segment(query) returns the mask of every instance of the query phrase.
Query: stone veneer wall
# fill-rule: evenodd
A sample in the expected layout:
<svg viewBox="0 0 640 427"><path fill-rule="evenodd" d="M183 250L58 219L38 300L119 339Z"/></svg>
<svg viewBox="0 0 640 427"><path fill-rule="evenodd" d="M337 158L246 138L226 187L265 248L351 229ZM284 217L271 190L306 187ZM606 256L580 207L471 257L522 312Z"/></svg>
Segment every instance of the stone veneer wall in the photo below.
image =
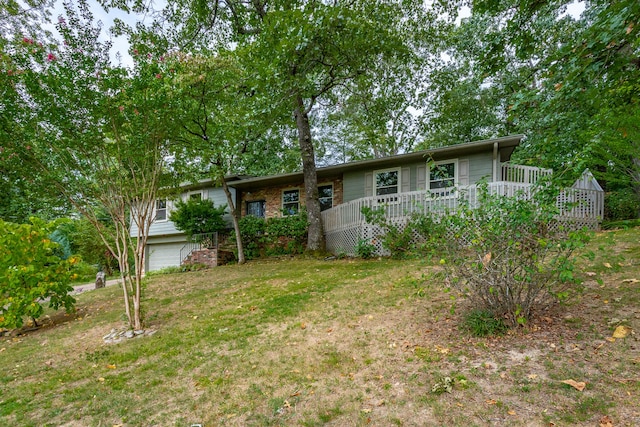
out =
<svg viewBox="0 0 640 427"><path fill-rule="evenodd" d="M246 217L246 202L254 201L265 200L266 204L266 210L265 214L266 218L277 217L282 216L282 191L296 188L300 190L300 205L302 208L305 204L304 184L301 180L300 182L280 186L263 188L253 191L244 191L241 195L241 215ZM333 207L341 204L343 200L343 185L342 178L338 177L331 179L322 179L318 181L318 186L333 184Z"/></svg>

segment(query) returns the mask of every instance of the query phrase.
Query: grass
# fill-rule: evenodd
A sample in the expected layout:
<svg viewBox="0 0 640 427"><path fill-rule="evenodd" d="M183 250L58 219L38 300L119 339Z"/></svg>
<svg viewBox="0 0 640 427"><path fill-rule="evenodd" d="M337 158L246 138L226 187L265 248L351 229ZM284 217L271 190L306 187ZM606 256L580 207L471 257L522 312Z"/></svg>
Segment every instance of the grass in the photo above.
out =
<svg viewBox="0 0 640 427"><path fill-rule="evenodd" d="M101 339L113 328L123 328L120 290L113 286L79 295L76 315L52 313L42 329L0 338L0 389L0 424L25 426L150 425L258 426L389 425L597 425L602 416L610 416L616 426L640 425L640 357L636 334L611 342L607 340L619 323L638 330L639 280L640 229L629 229L598 234L590 246L596 257L580 261L586 289L580 297L539 315L527 326L499 336L475 337L459 328L465 318L464 301L457 297L453 312L451 295L433 273L434 267L420 260L346 260L279 259L199 271L150 276L144 300L148 328L157 331L154 335L108 345ZM432 393L432 387L450 377L452 392ZM560 382L569 379L588 383L582 392Z"/></svg>

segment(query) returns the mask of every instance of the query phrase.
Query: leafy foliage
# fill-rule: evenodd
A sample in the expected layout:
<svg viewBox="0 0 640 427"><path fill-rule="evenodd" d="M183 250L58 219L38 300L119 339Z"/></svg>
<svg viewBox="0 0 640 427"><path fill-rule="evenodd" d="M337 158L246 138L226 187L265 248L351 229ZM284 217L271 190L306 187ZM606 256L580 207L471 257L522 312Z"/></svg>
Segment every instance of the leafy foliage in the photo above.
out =
<svg viewBox="0 0 640 427"><path fill-rule="evenodd" d="M490 193L486 182L478 186L478 206L471 206L464 193L458 196L456 209L414 214L405 228L420 237L402 251L440 259L447 282L467 297L473 306L493 313L511 325L521 324L527 321L535 310L542 309L555 302L565 300L575 291L579 289L574 273L575 251L583 247L589 236L584 232L570 230L555 219L557 208L550 194L540 189L534 193L533 200L520 196L508 197ZM386 230L390 227L382 216L378 216L376 224ZM386 242L389 248L400 246Z"/></svg>
<svg viewBox="0 0 640 427"><path fill-rule="evenodd" d="M474 336L479 337L501 335L505 333L507 329L507 327L502 319L498 318L491 312L487 310L475 309L465 314L462 326Z"/></svg>
<svg viewBox="0 0 640 427"><path fill-rule="evenodd" d="M280 217L274 217L267 220L250 215L243 217L240 221L240 228L246 255L249 259L258 257L262 255L274 255L299 254L303 252L307 234L308 225L305 212L300 210L299 214Z"/></svg>
<svg viewBox="0 0 640 427"><path fill-rule="evenodd" d="M16 224L0 221L0 328L13 328L22 326L25 316L36 319L43 314L42 300L49 299L49 307L56 309L63 307L69 312L74 309L75 299L68 293L73 289L69 284L74 277L73 266L78 262L78 258L71 257L65 260L56 255L59 245L51 240L49 236L58 227L58 222L48 223L33 217L30 224Z"/></svg>
<svg viewBox="0 0 640 427"><path fill-rule="evenodd" d="M357 256L364 259L370 259L374 257L376 250L375 245L368 241L364 239L360 239L357 244L355 250Z"/></svg>
<svg viewBox="0 0 640 427"><path fill-rule="evenodd" d="M184 232L190 237L196 234L203 234L217 232L226 228L226 222L224 218L227 206L225 204L216 208L212 200L204 199L190 199L186 202L180 200L175 204L175 210L170 213L170 220L175 223L176 228Z"/></svg>
<svg viewBox="0 0 640 427"><path fill-rule="evenodd" d="M574 180L587 167L609 188L629 188L640 194L639 96L640 64L638 60L640 5L636 0L609 1L595 0L578 2L586 8L579 16L566 13L571 0L546 0L533 2L482 0L469 3L464 1L446 2L451 9L464 5L471 6L471 16L462 19L459 25L443 31L441 50L451 59L431 74L435 111L427 126L427 142L429 146L514 133L526 134L527 138L513 157L522 163L551 168L568 181Z"/></svg>
<svg viewBox="0 0 640 427"><path fill-rule="evenodd" d="M627 188L610 192L605 195L605 219L611 221L617 221L637 218L640 211L640 202L636 193L631 189Z"/></svg>
<svg viewBox="0 0 640 427"><path fill-rule="evenodd" d="M266 223L265 219L251 215L247 215L239 220L239 224L245 255L247 259L254 259L260 257L264 239L264 235L266 228Z"/></svg>

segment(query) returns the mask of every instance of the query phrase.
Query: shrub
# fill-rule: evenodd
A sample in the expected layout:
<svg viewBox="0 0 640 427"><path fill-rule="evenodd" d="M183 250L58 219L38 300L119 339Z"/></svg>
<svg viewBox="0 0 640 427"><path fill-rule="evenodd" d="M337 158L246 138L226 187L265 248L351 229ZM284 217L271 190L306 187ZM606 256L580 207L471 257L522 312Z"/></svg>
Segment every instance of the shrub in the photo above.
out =
<svg viewBox="0 0 640 427"><path fill-rule="evenodd" d="M267 220L250 215L241 218L239 222L241 235L243 242L246 258L251 259L256 258L262 255L275 255L298 254L303 252L306 240L308 226L305 212L299 212L298 214L276 218L270 218Z"/></svg>
<svg viewBox="0 0 640 427"><path fill-rule="evenodd" d="M296 214L280 217L269 218L266 223L266 231L267 255L295 254L299 254L303 252L307 236L308 224L305 212L301 211Z"/></svg>
<svg viewBox="0 0 640 427"><path fill-rule="evenodd" d="M356 248L356 255L364 259L369 259L375 256L376 249L375 245L364 239L360 239L357 244L355 250Z"/></svg>
<svg viewBox="0 0 640 427"><path fill-rule="evenodd" d="M248 259L254 259L259 257L263 249L265 237L266 223L265 219L251 215L247 215L239 220L239 225L245 256ZM231 237L235 240L235 234Z"/></svg>
<svg viewBox="0 0 640 427"><path fill-rule="evenodd" d="M640 211L640 202L635 192L630 189L622 189L605 194L605 218L610 221L617 221L637 218Z"/></svg>
<svg viewBox="0 0 640 427"><path fill-rule="evenodd" d="M189 237L199 234L204 234L217 232L225 229L226 223L223 217L227 206L223 205L219 207L215 207L213 201L206 199L190 199L186 202L180 201L176 202L176 209L170 214L170 219L175 225L177 229L183 231Z"/></svg>
<svg viewBox="0 0 640 427"><path fill-rule="evenodd" d="M49 236L57 226L58 222L47 223L37 218L31 218L31 224L12 224L0 220L0 328L13 328L23 326L24 317L31 317L34 321L43 314L42 300L49 299L49 306L54 309L64 308L69 312L74 309L75 299L68 293L73 289L69 284L74 277L72 268L79 260L73 256L65 260L55 254L59 252L59 245L51 240Z"/></svg>
<svg viewBox="0 0 640 427"><path fill-rule="evenodd" d="M534 309L542 309L552 303L567 299L572 291L580 289L573 274L575 260L574 253L586 243L588 236L585 232L567 229L554 218L557 212L555 197L551 197L548 191L535 191L533 201L522 196L510 197L490 194L486 182L478 186L478 207L470 206L464 193L457 196L457 209L415 214L411 218L407 226L416 237L408 250L423 256L432 256L440 260L447 283L469 298L474 306L494 314L511 325L521 324L529 319ZM379 224L383 229L389 227L383 219Z"/></svg>
<svg viewBox="0 0 640 427"><path fill-rule="evenodd" d="M392 257L397 258L401 258L411 253L412 249L414 236L412 227L404 227L394 223L386 222L384 218L384 209L374 209L367 207L363 207L362 212L367 222L374 224L384 224L384 234L379 237L383 246L390 251ZM358 251L361 241L356 248L356 253L361 256Z"/></svg>

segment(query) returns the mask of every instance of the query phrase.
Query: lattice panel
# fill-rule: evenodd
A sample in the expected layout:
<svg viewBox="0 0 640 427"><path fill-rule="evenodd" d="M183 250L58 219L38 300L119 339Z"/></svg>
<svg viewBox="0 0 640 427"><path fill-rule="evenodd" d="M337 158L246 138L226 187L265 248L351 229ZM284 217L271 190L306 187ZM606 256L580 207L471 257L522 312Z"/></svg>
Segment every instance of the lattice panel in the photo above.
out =
<svg viewBox="0 0 640 427"><path fill-rule="evenodd" d="M362 236L362 227L356 226L330 232L327 232L325 237L326 241L326 247L329 252L336 254L344 254L354 256L355 254L355 249Z"/></svg>
<svg viewBox="0 0 640 427"><path fill-rule="evenodd" d="M355 226L336 231L326 233L326 246L328 251L335 254L345 254L351 256L355 256L358 242L362 239L374 245L376 249L376 255L381 256L386 256L391 255L389 251L383 247L382 240L383 230L379 227L364 223L360 226ZM558 227L562 226L567 230L578 230L584 228L596 231L599 227L598 219L562 217L550 226L551 231L557 231ZM393 224L401 228L405 227L409 219L408 217L392 219ZM420 243L423 239L419 233L414 232L414 237L411 243L414 244ZM451 230L447 238L454 239L456 234L455 230Z"/></svg>

